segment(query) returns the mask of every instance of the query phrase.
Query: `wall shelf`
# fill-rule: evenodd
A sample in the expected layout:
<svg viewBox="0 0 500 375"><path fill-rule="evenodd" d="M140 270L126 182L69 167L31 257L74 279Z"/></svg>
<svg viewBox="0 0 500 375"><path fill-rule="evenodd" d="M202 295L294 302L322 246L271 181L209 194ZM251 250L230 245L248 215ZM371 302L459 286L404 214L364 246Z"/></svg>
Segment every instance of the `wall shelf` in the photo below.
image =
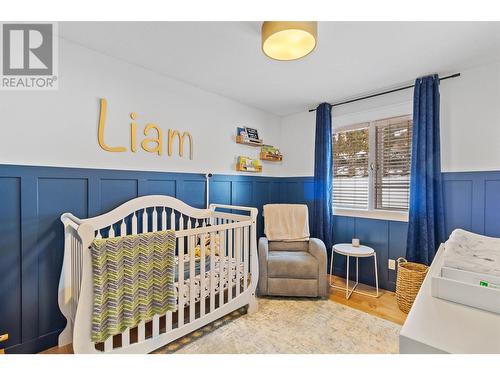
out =
<svg viewBox="0 0 500 375"><path fill-rule="evenodd" d="M266 161L277 162L281 162L283 159L283 155L279 155L271 154L265 152L261 152L260 155L260 160Z"/></svg>
<svg viewBox="0 0 500 375"><path fill-rule="evenodd" d="M248 169L242 166L238 163L237 165L236 163L236 170L240 172L245 172L258 173L262 172L262 165L260 165L256 167L253 169Z"/></svg>
<svg viewBox="0 0 500 375"><path fill-rule="evenodd" d="M236 165L236 170L242 172L249 172L258 173L262 172L262 165L260 164L258 159L254 159L246 156L239 156Z"/></svg>

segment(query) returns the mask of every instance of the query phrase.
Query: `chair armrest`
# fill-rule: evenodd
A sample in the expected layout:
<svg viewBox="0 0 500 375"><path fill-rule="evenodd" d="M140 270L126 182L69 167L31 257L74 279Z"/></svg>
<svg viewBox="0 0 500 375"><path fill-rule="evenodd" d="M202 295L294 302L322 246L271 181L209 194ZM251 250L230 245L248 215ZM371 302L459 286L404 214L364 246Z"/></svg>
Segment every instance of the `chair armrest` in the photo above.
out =
<svg viewBox="0 0 500 375"><path fill-rule="evenodd" d="M326 264L327 255L326 251L326 247L322 240L315 238L310 238L309 241L309 251L311 255L315 257L318 261L322 261Z"/></svg>
<svg viewBox="0 0 500 375"><path fill-rule="evenodd" d="M327 256L326 247L324 243L320 239L314 238L310 238L309 243L309 253L317 260L318 264L318 295L322 297L328 297L327 274Z"/></svg>
<svg viewBox="0 0 500 375"><path fill-rule="evenodd" d="M264 237L259 238L258 249L259 268L259 272L258 291L260 295L267 295L267 281L268 275L267 271L268 253L269 250L268 239Z"/></svg>

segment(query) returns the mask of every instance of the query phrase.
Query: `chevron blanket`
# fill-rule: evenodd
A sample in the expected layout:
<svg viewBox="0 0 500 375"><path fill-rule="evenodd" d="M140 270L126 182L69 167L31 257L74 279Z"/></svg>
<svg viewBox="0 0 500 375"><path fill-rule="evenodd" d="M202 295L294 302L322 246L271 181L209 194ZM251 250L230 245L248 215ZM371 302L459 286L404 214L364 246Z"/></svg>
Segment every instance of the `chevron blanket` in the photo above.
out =
<svg viewBox="0 0 500 375"><path fill-rule="evenodd" d="M176 300L174 280L175 254L175 248L176 244L174 231L162 231L158 232L95 240L91 246L91 253L93 273L93 285L94 297L92 327L92 342L103 342L110 336L121 333L127 328L136 327L140 321L150 319L156 314L162 315L169 311L174 311L176 307Z"/></svg>

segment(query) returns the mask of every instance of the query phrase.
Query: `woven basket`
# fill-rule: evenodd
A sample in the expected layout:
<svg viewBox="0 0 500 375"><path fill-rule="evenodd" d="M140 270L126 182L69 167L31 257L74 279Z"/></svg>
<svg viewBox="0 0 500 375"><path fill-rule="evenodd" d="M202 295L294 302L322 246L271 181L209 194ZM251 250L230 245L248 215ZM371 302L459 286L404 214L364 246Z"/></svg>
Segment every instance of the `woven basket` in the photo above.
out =
<svg viewBox="0 0 500 375"><path fill-rule="evenodd" d="M396 288L396 299L399 309L405 313L409 312L426 275L428 270L428 266L417 263L409 262L402 258L397 259L398 266Z"/></svg>

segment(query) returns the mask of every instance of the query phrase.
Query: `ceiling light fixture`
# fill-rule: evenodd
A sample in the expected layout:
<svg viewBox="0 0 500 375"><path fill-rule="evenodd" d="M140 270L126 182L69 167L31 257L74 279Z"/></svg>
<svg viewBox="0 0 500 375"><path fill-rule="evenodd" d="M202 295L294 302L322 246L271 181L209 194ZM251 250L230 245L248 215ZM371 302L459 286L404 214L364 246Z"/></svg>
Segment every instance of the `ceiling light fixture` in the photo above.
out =
<svg viewBox="0 0 500 375"><path fill-rule="evenodd" d="M313 21L264 21L262 27L262 50L270 58L283 61L294 60L304 57L314 50L317 42L317 22Z"/></svg>

